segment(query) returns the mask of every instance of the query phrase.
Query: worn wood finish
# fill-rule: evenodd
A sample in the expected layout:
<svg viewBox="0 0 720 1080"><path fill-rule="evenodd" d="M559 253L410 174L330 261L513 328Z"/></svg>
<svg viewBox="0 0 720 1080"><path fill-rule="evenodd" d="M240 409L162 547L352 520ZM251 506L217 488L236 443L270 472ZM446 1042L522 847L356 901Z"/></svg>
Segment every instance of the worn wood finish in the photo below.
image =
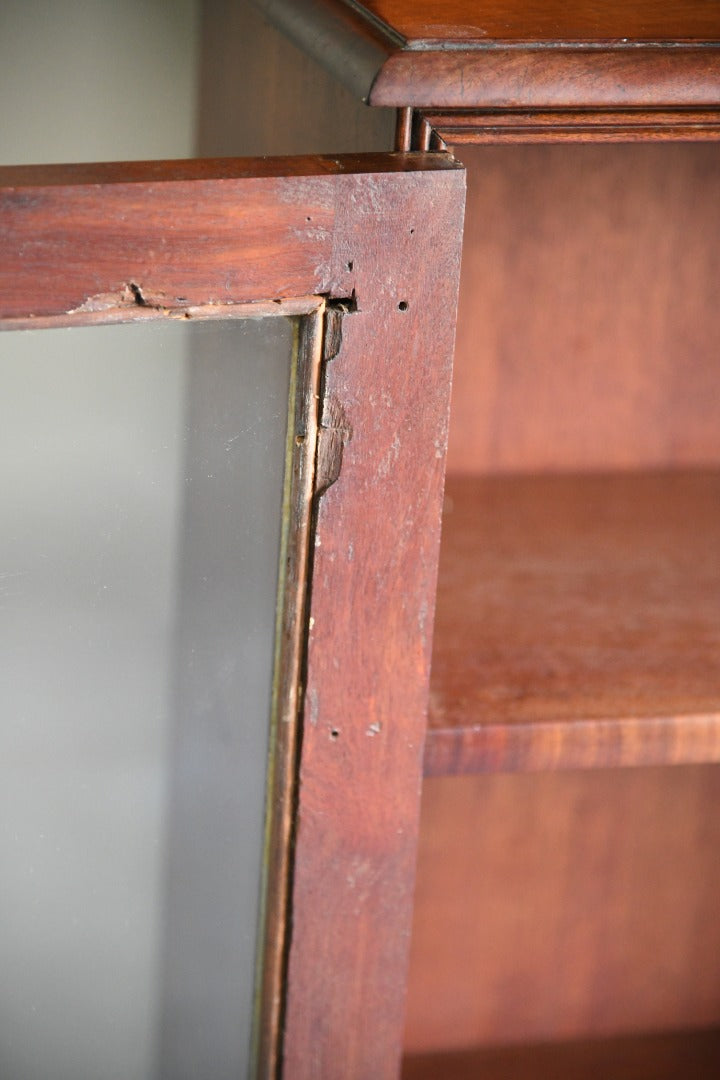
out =
<svg viewBox="0 0 720 1080"><path fill-rule="evenodd" d="M661 146L505 147L462 148L468 168L468 196L448 468L454 471L477 472L650 468L720 464L720 320L716 301L720 272L720 150L712 145L665 145Z"/></svg>
<svg viewBox="0 0 720 1080"><path fill-rule="evenodd" d="M321 463L325 490L316 507L314 567L306 657L305 718L295 799L293 876L291 890L284 1029L287 1077L395 1077L399 1066L435 583L465 174L447 155L398 154L349 158L222 161L8 169L0 171L0 224L4 257L0 273L0 311L5 319L82 324L148 307L177 317L195 310L318 295L347 299L341 343L335 333L318 416L321 442L333 448Z"/></svg>
<svg viewBox="0 0 720 1080"><path fill-rule="evenodd" d="M314 293L348 297L354 286L354 275L339 252L338 224L348 219L344 201L353 189L352 175L400 175L431 169L457 169L458 165L444 157L400 154L330 158L239 159L67 166L7 167L0 169L0 208L4 257L0 270L0 317L35 317L73 313L79 316L111 308L136 305L165 308L289 298Z"/></svg>
<svg viewBox="0 0 720 1080"><path fill-rule="evenodd" d="M586 1080L590 1077L610 1077L614 1080L684 1080L689 1077L699 1080L715 1080L720 1070L720 1031L712 1029L568 1043L492 1048L408 1057L403 1063L403 1080L487 1080Z"/></svg>
<svg viewBox="0 0 720 1080"><path fill-rule="evenodd" d="M720 559L720 472L448 478L436 622L426 767L428 773L720 761Z"/></svg>
<svg viewBox="0 0 720 1080"><path fill-rule="evenodd" d="M261 894L264 898L263 927L260 933L253 1056L259 1076L276 1076L281 1052L285 965L289 939L290 884L293 860L292 846L297 793L295 788L298 748L298 727L308 611L309 569L318 427L317 400L320 392L324 336L327 311L323 303L313 317L300 321L297 331L297 355L290 391L288 426L288 450L283 503L284 527L281 542L278 594L283 599L278 603L271 722L269 744L266 798L265 847L268 856L262 872Z"/></svg>
<svg viewBox="0 0 720 1080"><path fill-rule="evenodd" d="M414 871L417 818L433 608L456 283L461 228L462 174L450 171L428 183L422 174L382 188L357 183L347 195L340 259L352 264L358 310L343 317L341 348L327 366L322 424L336 431L335 445L344 443L339 478L319 500L316 528L293 900L293 934L289 968L285 1070L287 1076L376 1078L397 1076Z"/></svg>
<svg viewBox="0 0 720 1080"><path fill-rule="evenodd" d="M663 768L427 779L424 788L406 1034L407 1053L609 1036L720 1025L720 922L716 913L720 883L720 770L716 765Z"/></svg>
<svg viewBox="0 0 720 1080"><path fill-rule="evenodd" d="M414 107L434 113L440 110L514 110L524 113L519 126L497 125L484 115L475 122L466 114L461 122L465 140L492 141L518 137L546 140L556 135L566 139L607 138L633 139L652 133L664 138L717 137L720 129L720 15L714 6L699 2L668 5L647 2L600 4L588 3L567 9L560 4L432 3L417 5L398 0L346 4L329 0L257 0L269 16L300 45L362 99L376 106ZM550 111L583 110L582 118L553 120ZM445 116L440 131L445 139L453 129L453 119ZM684 111L697 110L690 125Z"/></svg>

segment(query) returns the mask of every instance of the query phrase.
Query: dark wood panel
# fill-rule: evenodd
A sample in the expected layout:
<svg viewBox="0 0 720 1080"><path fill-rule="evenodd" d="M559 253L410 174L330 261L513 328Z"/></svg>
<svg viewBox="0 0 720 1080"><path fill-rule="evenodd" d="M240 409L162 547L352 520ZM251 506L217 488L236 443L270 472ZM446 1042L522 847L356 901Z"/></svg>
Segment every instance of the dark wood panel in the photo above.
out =
<svg viewBox="0 0 720 1080"><path fill-rule="evenodd" d="M256 5L246 0L203 0L202 8L197 153L202 155L333 154L348 152L393 150L395 109L367 109L359 93L348 89L270 23ZM297 18L303 7L294 0L287 13ZM346 56L343 67L347 74L350 62Z"/></svg>
<svg viewBox="0 0 720 1080"><path fill-rule="evenodd" d="M720 272L720 198L720 148L713 146L502 147L462 148L468 168L468 199L448 468L467 472L627 468L720 463L720 318L716 301Z"/></svg>
<svg viewBox="0 0 720 1080"><path fill-rule="evenodd" d="M711 1029L582 1042L494 1048L415 1056L404 1059L402 1075L403 1080L487 1080L586 1080L590 1077L606 1077L618 1080L715 1080L720 1070L720 1031Z"/></svg>
<svg viewBox="0 0 720 1080"><path fill-rule="evenodd" d="M720 110L716 109L628 109L608 111L579 108L570 110L531 110L513 109L461 110L444 114L431 112L427 113L427 121L445 143L457 146L473 144L536 143L699 141L716 141L720 136Z"/></svg>
<svg viewBox="0 0 720 1080"><path fill-rule="evenodd" d="M566 1040L720 1024L720 923L716 912L720 883L720 770L716 765L669 768L429 779L425 781L409 990L406 1051L412 1053L523 1042Z"/></svg>
<svg viewBox="0 0 720 1080"><path fill-rule="evenodd" d="M450 170L433 176L406 175L398 185L357 183L347 188L335 255L351 266L358 309L342 316L340 349L331 348L325 376L318 467L328 478L340 473L318 504L313 563L293 891L285 1049L285 1076L392 1078L398 1073L412 899L449 397L449 382L462 227L463 173Z"/></svg>
<svg viewBox="0 0 720 1080"><path fill-rule="evenodd" d="M354 178L373 174L406 176L425 167L441 170L454 165L441 155L360 155L349 158L248 159L183 162L0 168L0 209L4 256L0 270L0 318L92 313L126 307L182 308L199 304L230 304L318 293L349 297L356 281L342 252L337 220L357 186Z"/></svg>
<svg viewBox="0 0 720 1080"><path fill-rule="evenodd" d="M585 42L670 42L720 40L720 14L716 5L699 0L667 2L660 0L584 0L569 6L557 0L418 0L363 0L361 6L381 19L409 42L451 44L472 42L485 45L494 41Z"/></svg>
<svg viewBox="0 0 720 1080"><path fill-rule="evenodd" d="M361 98L376 106L413 106L423 109L583 109L611 111L636 108L669 110L720 106L720 15L715 7L697 1L689 5L651 3L562 5L471 3L417 5L390 0L351 5L332 0L259 0L262 8L283 30Z"/></svg>
<svg viewBox="0 0 720 1080"><path fill-rule="evenodd" d="M720 506L720 472L448 478L434 645L426 771L431 773L664 763L720 760Z"/></svg>

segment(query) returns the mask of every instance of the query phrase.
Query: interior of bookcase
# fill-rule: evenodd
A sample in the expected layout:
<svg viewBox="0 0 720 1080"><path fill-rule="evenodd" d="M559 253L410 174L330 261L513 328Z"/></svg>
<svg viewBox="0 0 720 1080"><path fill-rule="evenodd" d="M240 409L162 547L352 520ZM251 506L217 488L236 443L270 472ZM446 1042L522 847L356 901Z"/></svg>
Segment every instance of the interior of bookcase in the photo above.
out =
<svg viewBox="0 0 720 1080"><path fill-rule="evenodd" d="M717 1076L720 1057L720 812L720 595L720 149L714 144L463 146L457 154L468 166L468 203L431 690L430 714L405 1043L405 1077Z"/></svg>

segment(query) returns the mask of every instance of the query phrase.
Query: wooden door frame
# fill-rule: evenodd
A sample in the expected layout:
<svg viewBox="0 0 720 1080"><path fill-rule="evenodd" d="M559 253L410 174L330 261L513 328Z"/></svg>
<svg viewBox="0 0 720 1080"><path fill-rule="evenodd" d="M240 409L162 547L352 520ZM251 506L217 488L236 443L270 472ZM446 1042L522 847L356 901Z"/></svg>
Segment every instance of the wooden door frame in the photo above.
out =
<svg viewBox="0 0 720 1080"><path fill-rule="evenodd" d="M414 874L464 198L464 172L451 157L439 154L394 154L317 158L259 159L0 168L0 325L10 329L151 318L202 318L232 314L305 314L327 309L323 334L306 332L302 401L317 396L317 452L300 451L295 459L294 496L311 524L310 543L289 544L289 583L285 594L279 725L297 733L297 745L280 737L270 823L273 835L260 1072L290 1078L393 1078L399 1071ZM313 412L298 405L296 437L315 443L305 421Z"/></svg>

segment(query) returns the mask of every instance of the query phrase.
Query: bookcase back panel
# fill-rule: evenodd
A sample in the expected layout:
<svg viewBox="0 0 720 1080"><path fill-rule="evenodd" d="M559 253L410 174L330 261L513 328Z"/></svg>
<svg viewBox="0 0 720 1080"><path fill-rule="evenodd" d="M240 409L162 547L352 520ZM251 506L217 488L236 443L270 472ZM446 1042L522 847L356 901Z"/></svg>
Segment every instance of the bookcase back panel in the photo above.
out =
<svg viewBox="0 0 720 1080"><path fill-rule="evenodd" d="M407 1053L485 1045L567 1039L720 1025L720 922L717 917L717 898L720 893L720 768L713 766L679 767L431 779L425 781L406 1031Z"/></svg>
<svg viewBox="0 0 720 1080"><path fill-rule="evenodd" d="M720 317L717 300L720 286L720 146L713 144L460 147L457 156L468 165L468 199L448 469L465 472L643 467L720 464Z"/></svg>

